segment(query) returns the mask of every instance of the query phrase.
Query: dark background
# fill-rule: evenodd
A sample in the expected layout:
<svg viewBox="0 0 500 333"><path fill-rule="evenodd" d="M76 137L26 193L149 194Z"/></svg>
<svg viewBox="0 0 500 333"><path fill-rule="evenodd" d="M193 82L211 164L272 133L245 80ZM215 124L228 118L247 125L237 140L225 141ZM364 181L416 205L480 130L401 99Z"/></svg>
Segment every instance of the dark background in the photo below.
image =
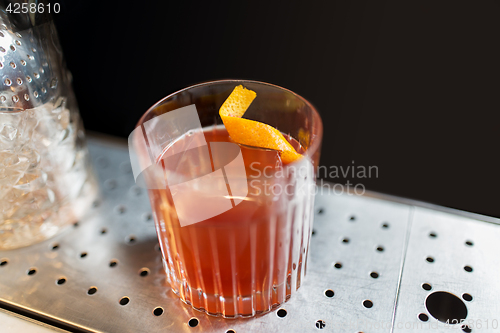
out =
<svg viewBox="0 0 500 333"><path fill-rule="evenodd" d="M86 128L126 138L143 112L158 100L179 89L202 81L225 78L253 79L281 85L300 94L317 106L323 118L325 129L321 162L324 166L378 165L379 177L370 179L329 179L338 182L364 183L367 189L430 202L459 209L500 217L500 207L498 194L500 162L499 152L500 72L500 2L492 0L436 0L298 1L275 2L211 1L127 1L61 1L61 13L56 16L56 23Z"/></svg>

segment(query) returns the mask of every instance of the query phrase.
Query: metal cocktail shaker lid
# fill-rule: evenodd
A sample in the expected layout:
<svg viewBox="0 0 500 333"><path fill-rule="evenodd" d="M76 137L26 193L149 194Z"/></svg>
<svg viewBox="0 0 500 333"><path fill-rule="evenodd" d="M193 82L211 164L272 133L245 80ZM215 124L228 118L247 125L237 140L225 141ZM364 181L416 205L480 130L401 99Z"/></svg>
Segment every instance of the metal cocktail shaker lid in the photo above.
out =
<svg viewBox="0 0 500 333"><path fill-rule="evenodd" d="M50 55L46 53L46 49L43 44L53 42L52 36L42 36L46 29L42 29L38 26L31 25L20 31L5 12L0 12L0 111L15 111L34 108L43 105L56 96L57 92L58 79L52 67Z"/></svg>

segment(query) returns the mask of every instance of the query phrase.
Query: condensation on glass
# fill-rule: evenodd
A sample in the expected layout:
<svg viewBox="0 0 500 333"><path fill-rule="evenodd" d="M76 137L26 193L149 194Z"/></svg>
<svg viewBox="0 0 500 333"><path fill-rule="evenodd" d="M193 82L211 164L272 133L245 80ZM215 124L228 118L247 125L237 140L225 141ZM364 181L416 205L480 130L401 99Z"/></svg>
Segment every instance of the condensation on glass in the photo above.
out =
<svg viewBox="0 0 500 333"><path fill-rule="evenodd" d="M47 16L24 14L7 15L5 11L0 12L0 249L11 249L29 245L51 237L66 226L78 221L97 195L97 185L91 169L83 128L71 86L71 76L65 67L54 24Z"/></svg>

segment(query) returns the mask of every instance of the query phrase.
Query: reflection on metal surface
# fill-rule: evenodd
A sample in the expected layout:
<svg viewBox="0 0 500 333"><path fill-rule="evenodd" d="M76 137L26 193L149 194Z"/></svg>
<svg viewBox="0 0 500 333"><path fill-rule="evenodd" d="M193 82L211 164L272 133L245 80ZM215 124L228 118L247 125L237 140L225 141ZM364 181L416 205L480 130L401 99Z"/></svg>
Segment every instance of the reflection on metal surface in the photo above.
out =
<svg viewBox="0 0 500 333"><path fill-rule="evenodd" d="M500 305L495 298L500 267L497 255L500 251L500 226L408 204L368 197L326 194L319 195L316 200L316 214L306 277L300 291L278 309L264 316L243 320L227 320L209 317L186 306L172 293L166 283L153 221L146 191L134 185L126 146L92 139L89 145L101 183L114 186L102 186L102 197L88 213L88 217L54 238L28 248L0 252L0 305L31 311L31 315L46 318L84 332L269 332L377 332L426 331L425 327L419 329L416 325L429 325L437 323L435 316L441 316L426 306L426 299L432 293L441 291L461 297L467 309L467 319L482 320L482 331L493 331L495 315L500 314ZM476 331L472 323L458 324L459 331ZM442 324L432 332L449 332ZM486 328L485 320L489 320L490 329Z"/></svg>

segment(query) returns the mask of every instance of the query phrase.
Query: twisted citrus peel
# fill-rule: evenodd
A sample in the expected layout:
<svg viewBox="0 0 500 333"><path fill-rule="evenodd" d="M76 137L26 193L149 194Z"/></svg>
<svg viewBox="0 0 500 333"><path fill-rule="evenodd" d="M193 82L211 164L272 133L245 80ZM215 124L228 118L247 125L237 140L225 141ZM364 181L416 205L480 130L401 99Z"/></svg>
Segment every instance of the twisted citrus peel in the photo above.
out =
<svg viewBox="0 0 500 333"><path fill-rule="evenodd" d="M302 155L296 152L292 145L288 142L278 130L266 124L248 119L241 118L244 114L256 96L256 93L239 85L233 91L220 108L219 113L227 131L234 142L254 147L258 147L276 150L280 152L282 162L286 164L300 159Z"/></svg>

